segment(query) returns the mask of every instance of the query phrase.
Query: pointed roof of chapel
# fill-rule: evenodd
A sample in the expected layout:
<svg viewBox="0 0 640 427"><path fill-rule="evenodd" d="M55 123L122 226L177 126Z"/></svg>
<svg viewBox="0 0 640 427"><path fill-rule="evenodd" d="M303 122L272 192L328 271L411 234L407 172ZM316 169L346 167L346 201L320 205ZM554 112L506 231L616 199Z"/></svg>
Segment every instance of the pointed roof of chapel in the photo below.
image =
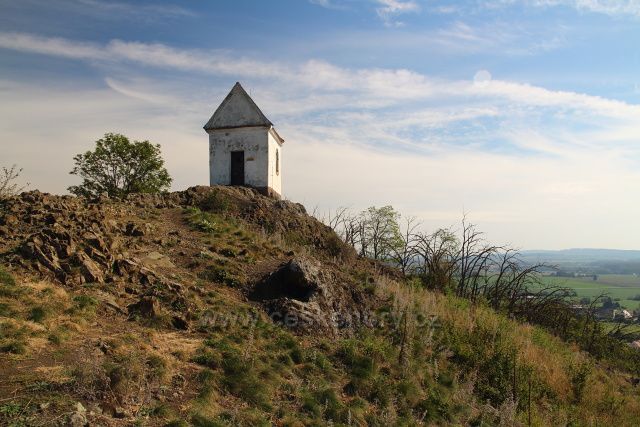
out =
<svg viewBox="0 0 640 427"><path fill-rule="evenodd" d="M262 126L269 127L273 126L271 122L262 112L241 85L237 82L206 124L203 129L207 130Z"/></svg>

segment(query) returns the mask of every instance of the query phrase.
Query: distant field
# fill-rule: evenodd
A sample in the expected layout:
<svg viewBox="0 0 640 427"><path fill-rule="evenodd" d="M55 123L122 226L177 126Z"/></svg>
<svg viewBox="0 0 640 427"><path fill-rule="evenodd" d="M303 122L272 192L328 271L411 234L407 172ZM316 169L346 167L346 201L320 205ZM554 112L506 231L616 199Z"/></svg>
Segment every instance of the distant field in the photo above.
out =
<svg viewBox="0 0 640 427"><path fill-rule="evenodd" d="M640 308L640 301L635 301L630 298L640 294L640 277L632 275L617 275L613 274L609 275L598 275L597 281L592 280L592 278L576 278L554 277L546 276L542 278L545 284L561 286L574 289L579 298L584 297L595 297L605 291L613 299L619 298L621 306L628 309L636 309Z"/></svg>

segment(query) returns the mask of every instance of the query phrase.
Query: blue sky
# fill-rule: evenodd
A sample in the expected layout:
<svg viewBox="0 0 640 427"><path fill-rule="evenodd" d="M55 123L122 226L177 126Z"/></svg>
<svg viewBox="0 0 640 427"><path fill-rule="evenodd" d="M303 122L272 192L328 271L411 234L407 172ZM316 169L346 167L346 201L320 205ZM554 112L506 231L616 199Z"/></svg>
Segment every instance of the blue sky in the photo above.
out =
<svg viewBox="0 0 640 427"><path fill-rule="evenodd" d="M104 132L113 131L161 143L176 190L207 182L207 138L201 127L236 80L242 83L287 141L283 155L285 197L323 211L346 205L356 210L372 205L391 204L404 213L420 218L428 229L455 224L465 211L494 241L529 248L601 247L639 249L640 229L635 225L640 212L640 1L572 0L498 0L458 2L422 0L144 1L52 0L0 1L0 165L19 163L34 188L61 194L76 179L69 175L73 155L89 148Z"/></svg>

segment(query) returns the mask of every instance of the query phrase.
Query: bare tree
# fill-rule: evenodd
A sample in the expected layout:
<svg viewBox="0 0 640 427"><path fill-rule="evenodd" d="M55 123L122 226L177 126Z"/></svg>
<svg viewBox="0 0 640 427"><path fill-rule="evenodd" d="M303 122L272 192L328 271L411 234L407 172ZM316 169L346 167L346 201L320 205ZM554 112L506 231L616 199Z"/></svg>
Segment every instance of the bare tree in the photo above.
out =
<svg viewBox="0 0 640 427"><path fill-rule="evenodd" d="M455 267L453 259L458 244L456 236L448 230L444 229L440 229L431 234L420 232L415 235L416 243L414 248L419 264L417 271L421 275L426 286L432 289L438 289L443 290L452 284L453 274Z"/></svg>
<svg viewBox="0 0 640 427"><path fill-rule="evenodd" d="M30 185L28 183L21 187L17 182L17 180L20 176L23 170L22 168L18 168L14 163L10 168L2 167L0 174L0 199L15 195L21 192Z"/></svg>
<svg viewBox="0 0 640 427"><path fill-rule="evenodd" d="M397 241L390 245L389 250L390 260L396 264L401 270L403 274L407 274L409 272L410 268L416 261L416 246L418 242L418 238L416 231L421 224L417 220L415 217L405 217L404 219L402 228L398 234L398 237Z"/></svg>

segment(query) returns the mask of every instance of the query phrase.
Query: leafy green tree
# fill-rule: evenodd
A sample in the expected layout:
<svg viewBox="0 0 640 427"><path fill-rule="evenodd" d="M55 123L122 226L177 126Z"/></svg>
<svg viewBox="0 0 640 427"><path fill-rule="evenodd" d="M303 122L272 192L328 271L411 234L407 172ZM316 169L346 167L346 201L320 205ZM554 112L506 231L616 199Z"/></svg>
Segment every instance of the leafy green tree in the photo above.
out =
<svg viewBox="0 0 640 427"><path fill-rule="evenodd" d="M69 192L79 196L93 197L105 194L113 198L122 198L131 193L154 193L168 190L172 180L164 166L164 161L161 156L160 145L151 143L147 141L136 141L130 142L128 138L122 134L108 133L96 142L95 150L74 156L75 168L69 173L84 178L81 185L68 187Z"/></svg>
<svg viewBox="0 0 640 427"><path fill-rule="evenodd" d="M388 260L391 255L391 248L402 244L402 237L398 222L400 215L396 212L392 206L385 206L378 208L374 206L362 212L361 215L362 230L361 235L361 251L363 255L379 260Z"/></svg>

